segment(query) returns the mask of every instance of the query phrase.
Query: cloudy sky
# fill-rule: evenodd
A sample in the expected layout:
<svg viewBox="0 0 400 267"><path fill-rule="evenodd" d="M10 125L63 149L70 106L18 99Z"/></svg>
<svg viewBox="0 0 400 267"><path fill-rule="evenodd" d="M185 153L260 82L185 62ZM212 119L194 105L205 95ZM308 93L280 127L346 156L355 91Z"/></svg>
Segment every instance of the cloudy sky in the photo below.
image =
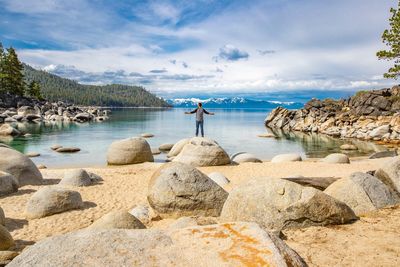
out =
<svg viewBox="0 0 400 267"><path fill-rule="evenodd" d="M395 82L383 79L382 75L390 64L376 59L375 52L384 47L381 41L381 34L388 25L389 8L396 5L396 0L285 0L241 1L212 0L138 1L76 0L0 0L0 39L6 47L15 46L22 60L33 66L83 83L96 84L119 83L141 85L163 96L199 95L204 94L255 94L264 95L308 90L329 91L377 88L390 85Z"/></svg>

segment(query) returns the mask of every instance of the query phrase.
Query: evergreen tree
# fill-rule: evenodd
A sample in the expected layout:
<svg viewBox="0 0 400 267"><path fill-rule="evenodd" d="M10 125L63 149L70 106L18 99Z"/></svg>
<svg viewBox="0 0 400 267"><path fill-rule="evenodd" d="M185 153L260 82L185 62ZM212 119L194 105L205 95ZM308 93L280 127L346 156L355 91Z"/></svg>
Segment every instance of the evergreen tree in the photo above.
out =
<svg viewBox="0 0 400 267"><path fill-rule="evenodd" d="M397 79L400 74L400 0L397 9L391 8L390 12L392 15L389 21L390 29L386 29L383 33L382 38L384 44L389 47L388 50L384 50L377 52L377 58L389 61L394 61L394 65L390 68L389 68L388 72L384 74L384 78L392 78Z"/></svg>
<svg viewBox="0 0 400 267"><path fill-rule="evenodd" d="M3 90L10 93L19 95L23 96L25 89L24 77L23 72L23 65L19 60L14 48L11 47L7 49L7 52L4 57L3 70L3 76L2 80Z"/></svg>
<svg viewBox="0 0 400 267"><path fill-rule="evenodd" d="M0 93L5 92L4 84L3 80L5 77L4 71L5 55L4 49L2 44L0 41Z"/></svg>
<svg viewBox="0 0 400 267"><path fill-rule="evenodd" d="M41 94L41 90L40 85L38 82L34 81L31 81L28 87L28 92L27 92L29 96L37 99L42 100L43 98Z"/></svg>

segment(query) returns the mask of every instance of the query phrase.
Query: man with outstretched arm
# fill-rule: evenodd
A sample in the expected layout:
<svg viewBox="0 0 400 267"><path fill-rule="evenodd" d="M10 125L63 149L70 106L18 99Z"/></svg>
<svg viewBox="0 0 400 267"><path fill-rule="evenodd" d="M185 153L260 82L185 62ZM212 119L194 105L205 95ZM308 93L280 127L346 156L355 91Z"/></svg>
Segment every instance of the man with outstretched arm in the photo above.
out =
<svg viewBox="0 0 400 267"><path fill-rule="evenodd" d="M198 107L194 110L190 112L185 112L185 114L196 114L196 136L198 136L199 130L199 126L200 128L202 137L204 137L204 114L210 115L214 115L216 113L209 112L202 107L202 103L198 103Z"/></svg>

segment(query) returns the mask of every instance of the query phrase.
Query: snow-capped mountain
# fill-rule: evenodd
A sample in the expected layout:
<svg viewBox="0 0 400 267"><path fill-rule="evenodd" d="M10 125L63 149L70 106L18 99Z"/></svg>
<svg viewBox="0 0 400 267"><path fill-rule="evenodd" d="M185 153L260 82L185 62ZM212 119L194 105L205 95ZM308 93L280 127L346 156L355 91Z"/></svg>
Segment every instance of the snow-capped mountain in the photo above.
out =
<svg viewBox="0 0 400 267"><path fill-rule="evenodd" d="M189 108L196 107L199 102L203 103L204 107L209 108L264 108L268 109L277 107L282 106L287 108L294 109L300 108L304 105L302 103L292 102L285 102L270 100L253 100L245 98L239 97L235 97L231 98L210 98L206 99L192 98L180 98L170 99L166 101L174 107L183 108Z"/></svg>

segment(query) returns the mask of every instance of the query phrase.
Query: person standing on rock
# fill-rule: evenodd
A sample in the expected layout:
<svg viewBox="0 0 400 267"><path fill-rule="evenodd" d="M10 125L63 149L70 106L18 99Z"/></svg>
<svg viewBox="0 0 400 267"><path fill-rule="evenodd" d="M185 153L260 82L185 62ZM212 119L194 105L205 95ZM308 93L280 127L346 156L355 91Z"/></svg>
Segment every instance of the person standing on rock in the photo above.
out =
<svg viewBox="0 0 400 267"><path fill-rule="evenodd" d="M198 136L199 130L199 126L200 128L202 137L204 137L204 114L210 115L214 115L216 113L209 112L202 107L202 103L198 103L198 107L194 110L190 112L185 112L185 114L196 114L196 137Z"/></svg>

